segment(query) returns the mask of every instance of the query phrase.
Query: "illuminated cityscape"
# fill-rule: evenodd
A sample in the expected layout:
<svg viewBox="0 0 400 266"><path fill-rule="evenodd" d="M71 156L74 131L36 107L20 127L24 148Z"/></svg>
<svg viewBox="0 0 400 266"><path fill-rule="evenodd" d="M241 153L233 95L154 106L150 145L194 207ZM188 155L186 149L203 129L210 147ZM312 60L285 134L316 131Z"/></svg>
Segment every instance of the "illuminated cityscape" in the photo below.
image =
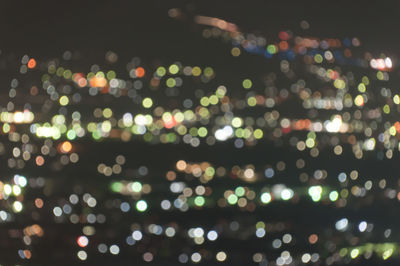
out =
<svg viewBox="0 0 400 266"><path fill-rule="evenodd" d="M381 37L390 28L376 29L387 23L396 26L397 18L387 15L360 26L352 23L354 10L360 10L368 14L381 7L376 4L335 6L324 20L315 6L301 3L288 7L283 3L222 3L174 1L141 3L117 1L113 3L83 3L81 7L70 5L63 16L51 8L30 3L23 12L14 4L8 4L0 28L5 40L0 54L0 265L251 265L270 266L293 265L397 265L400 261L400 233L396 220L400 202L399 156L400 146L400 100L397 44ZM333 26L327 20L341 11L343 19ZM291 17L283 20L274 11L287 10ZM22 16L26 21L12 23ZM269 15L262 16L263 7ZM53 19L53 24L44 21Z"/></svg>

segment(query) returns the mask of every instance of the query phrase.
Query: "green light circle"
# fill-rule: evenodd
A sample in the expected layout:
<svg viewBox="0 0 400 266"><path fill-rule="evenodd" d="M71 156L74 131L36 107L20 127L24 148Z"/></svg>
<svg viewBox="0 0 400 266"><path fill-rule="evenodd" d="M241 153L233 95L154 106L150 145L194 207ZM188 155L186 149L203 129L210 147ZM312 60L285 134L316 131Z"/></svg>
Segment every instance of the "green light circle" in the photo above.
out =
<svg viewBox="0 0 400 266"><path fill-rule="evenodd" d="M230 205L233 205L237 203L238 199L238 197L234 194L232 194L228 196L227 200Z"/></svg>
<svg viewBox="0 0 400 266"><path fill-rule="evenodd" d="M205 204L205 200L204 197L201 196L197 196L194 201L195 205L198 206L203 206Z"/></svg>

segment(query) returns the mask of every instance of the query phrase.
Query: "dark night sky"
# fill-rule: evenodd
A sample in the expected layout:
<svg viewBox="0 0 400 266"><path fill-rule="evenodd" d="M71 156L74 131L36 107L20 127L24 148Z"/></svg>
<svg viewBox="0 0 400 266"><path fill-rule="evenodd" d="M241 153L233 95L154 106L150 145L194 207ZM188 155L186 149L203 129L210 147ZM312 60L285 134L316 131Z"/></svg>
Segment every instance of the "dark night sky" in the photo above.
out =
<svg viewBox="0 0 400 266"><path fill-rule="evenodd" d="M183 10L192 9L194 14L199 14L218 17L234 22L246 30L276 35L279 30L290 29L294 31L300 31L299 23L303 18L311 23L309 34L324 37L359 36L363 42L395 53L400 41L396 29L400 24L398 1L269 1L265 0L247 1L153 1L129 1L125 0L109 1L11 1L3 2L0 11L0 31L1 41L0 46L3 50L18 53L29 53L46 56L58 55L66 49L81 49L101 52L106 49L112 49L122 53L143 53L162 54L166 51L182 56L182 52L188 51L196 44L187 35L191 25L180 25L167 16L167 10L177 6Z"/></svg>

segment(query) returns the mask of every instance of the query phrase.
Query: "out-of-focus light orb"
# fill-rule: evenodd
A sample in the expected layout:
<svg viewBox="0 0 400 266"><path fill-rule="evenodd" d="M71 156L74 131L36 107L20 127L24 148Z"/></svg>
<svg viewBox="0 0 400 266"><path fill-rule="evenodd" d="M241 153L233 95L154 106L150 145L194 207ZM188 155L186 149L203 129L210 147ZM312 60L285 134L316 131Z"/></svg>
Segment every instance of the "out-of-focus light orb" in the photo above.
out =
<svg viewBox="0 0 400 266"><path fill-rule="evenodd" d="M171 74L177 74L179 70L179 69L178 65L175 64L171 64L173 65L170 65L169 69L168 69Z"/></svg>
<svg viewBox="0 0 400 266"><path fill-rule="evenodd" d="M332 191L331 193L330 191L329 198L332 202L333 202L337 200L339 196L339 195L337 191Z"/></svg>
<svg viewBox="0 0 400 266"><path fill-rule="evenodd" d="M269 192L265 192L263 193L262 193L260 198L262 203L267 204L271 202L272 198L271 194Z"/></svg>
<svg viewBox="0 0 400 266"><path fill-rule="evenodd" d="M20 187L17 185L13 185L12 189L13 187L13 193L15 196L19 196L20 195L22 191Z"/></svg>
<svg viewBox="0 0 400 266"><path fill-rule="evenodd" d="M87 258L87 253L85 251L81 250L79 252L78 250L77 257L81 260L86 260Z"/></svg>
<svg viewBox="0 0 400 266"><path fill-rule="evenodd" d="M248 179L250 179L254 177L254 170L250 168L249 168L245 170L244 173L244 177Z"/></svg>
<svg viewBox="0 0 400 266"><path fill-rule="evenodd" d="M273 177L275 173L273 169L271 168L267 168L264 173L265 175L265 177L270 178L272 178Z"/></svg>
<svg viewBox="0 0 400 266"><path fill-rule="evenodd" d="M138 193L142 190L142 185L141 183L136 181L137 182L133 182L131 186L132 191Z"/></svg>
<svg viewBox="0 0 400 266"><path fill-rule="evenodd" d="M302 255L301 259L303 263L308 263L311 259L311 255L308 253L306 253Z"/></svg>
<svg viewBox="0 0 400 266"><path fill-rule="evenodd" d="M79 236L77 239L77 244L81 247L86 247L89 243L89 241L87 237L85 236Z"/></svg>
<svg viewBox="0 0 400 266"><path fill-rule="evenodd" d="M259 238L261 238L265 236L266 232L264 228L258 228L256 231L256 236Z"/></svg>
<svg viewBox="0 0 400 266"><path fill-rule="evenodd" d="M164 76L166 74L166 70L165 68L161 66L162 67L158 67L156 71L156 74L160 77Z"/></svg>
<svg viewBox="0 0 400 266"><path fill-rule="evenodd" d="M57 217L61 216L62 214L62 209L59 207L55 207L53 210L53 214Z"/></svg>
<svg viewBox="0 0 400 266"><path fill-rule="evenodd" d="M69 101L69 100L68 96L67 96L63 95L65 96L60 97L59 101L60 105L64 106L68 105Z"/></svg>
<svg viewBox="0 0 400 266"><path fill-rule="evenodd" d="M361 95L357 95L354 100L355 105L360 107L361 106L365 105L364 104L364 97Z"/></svg>
<svg viewBox="0 0 400 266"><path fill-rule="evenodd" d="M113 182L111 185L111 190L114 192L121 192L124 186L123 185L121 182Z"/></svg>
<svg viewBox="0 0 400 266"><path fill-rule="evenodd" d="M243 122L243 121L240 117L237 117L233 118L231 123L232 125L232 126L237 128L242 126Z"/></svg>
<svg viewBox="0 0 400 266"><path fill-rule="evenodd" d="M199 263L201 261L201 257L200 253L196 252L192 254L191 258L192 262L197 263Z"/></svg>
<svg viewBox="0 0 400 266"><path fill-rule="evenodd" d="M27 181L26 177L18 175L15 175L14 178L14 182L18 185L22 187L25 187L27 185Z"/></svg>
<svg viewBox="0 0 400 266"><path fill-rule="evenodd" d="M351 258L354 259L358 257L359 253L359 249L355 248L356 249L353 249L350 253Z"/></svg>
<svg viewBox="0 0 400 266"><path fill-rule="evenodd" d="M143 260L147 262L151 262L152 261L154 257L152 253L148 252L147 252L143 254Z"/></svg>
<svg viewBox="0 0 400 266"><path fill-rule="evenodd" d="M216 254L216 259L221 262L226 260L227 256L225 252L221 251Z"/></svg>
<svg viewBox="0 0 400 266"><path fill-rule="evenodd" d="M205 204L205 200L204 197L201 196L197 196L194 201L195 205L198 206L203 206Z"/></svg>
<svg viewBox="0 0 400 266"><path fill-rule="evenodd" d="M187 263L189 258L188 257L186 254L180 254L178 258L179 262L182 263Z"/></svg>
<svg viewBox="0 0 400 266"><path fill-rule="evenodd" d="M12 192L12 186L8 184L5 184L3 188L4 194L6 195L10 195Z"/></svg>
<svg viewBox="0 0 400 266"><path fill-rule="evenodd" d="M22 203L18 201L15 201L13 204L13 208L14 212L18 212L17 213L22 211L23 207Z"/></svg>
<svg viewBox="0 0 400 266"><path fill-rule="evenodd" d="M193 231L193 233L194 237L203 237L204 233L204 230L202 228L198 227L199 228L195 228Z"/></svg>
<svg viewBox="0 0 400 266"><path fill-rule="evenodd" d="M111 245L109 249L110 253L114 255L118 255L120 251L120 250L119 246L114 244L115 245Z"/></svg>
<svg viewBox="0 0 400 266"><path fill-rule="evenodd" d="M216 130L215 134L215 138L220 141L224 141L231 137L232 136L234 131L233 130L231 126L226 126L222 129L220 129Z"/></svg>
<svg viewBox="0 0 400 266"><path fill-rule="evenodd" d="M242 83L243 87L243 88L248 89L250 89L252 86L252 81L249 79L245 79L245 81L244 79Z"/></svg>
<svg viewBox="0 0 400 266"><path fill-rule="evenodd" d="M344 218L336 222L335 227L338 231L345 231L347 229L348 225L348 219Z"/></svg>
<svg viewBox="0 0 400 266"><path fill-rule="evenodd" d="M176 231L173 227L169 227L165 230L165 234L169 237L171 237L175 236L176 232Z"/></svg>
<svg viewBox="0 0 400 266"><path fill-rule="evenodd" d="M358 227L358 228L360 232L364 232L367 228L367 224L368 226L367 222L364 221L360 222L359 226Z"/></svg>
<svg viewBox="0 0 400 266"><path fill-rule="evenodd" d="M288 200L292 198L294 194L293 190L288 188L286 188L282 190L281 194L281 198L284 200Z"/></svg>
<svg viewBox="0 0 400 266"><path fill-rule="evenodd" d="M60 146L60 151L63 153L69 153L72 149L72 144L68 141L64 141Z"/></svg>
<svg viewBox="0 0 400 266"><path fill-rule="evenodd" d="M140 78L144 77L144 76L146 72L144 68L142 67L137 67L135 71L136 77Z"/></svg>
<svg viewBox="0 0 400 266"><path fill-rule="evenodd" d="M130 206L129 203L125 202L122 202L120 206L121 211L126 212L128 212L130 210Z"/></svg>
<svg viewBox="0 0 400 266"><path fill-rule="evenodd" d="M137 241L141 240L143 236L141 232L142 231L136 230L132 233L132 238Z"/></svg>
<svg viewBox="0 0 400 266"><path fill-rule="evenodd" d="M142 200L139 200L136 205L137 210L141 212L142 212L146 211L148 206L146 201Z"/></svg>
<svg viewBox="0 0 400 266"><path fill-rule="evenodd" d="M153 104L153 102L151 98L144 98L142 102L143 107L147 108L151 108Z"/></svg>
<svg viewBox="0 0 400 266"><path fill-rule="evenodd" d="M392 60L388 57L384 59L385 63L385 66L388 68L392 68L393 64L392 65Z"/></svg>
<svg viewBox="0 0 400 266"><path fill-rule="evenodd" d="M234 194L232 194L228 196L227 200L230 205L233 205L237 203L238 199L238 197Z"/></svg>
<svg viewBox="0 0 400 266"><path fill-rule="evenodd" d="M364 143L364 145L363 145L366 150L370 150L371 151L375 149L376 142L374 138L371 138L367 139Z"/></svg>
<svg viewBox="0 0 400 266"><path fill-rule="evenodd" d="M232 48L231 52L232 56L234 56L235 57L240 56L241 52L239 48L235 47L233 48Z"/></svg>
<svg viewBox="0 0 400 266"><path fill-rule="evenodd" d="M342 120L341 116L337 115L331 120L333 121L327 121L324 123L325 125L326 130L329 132L339 132L340 129L342 125Z"/></svg>
<svg viewBox="0 0 400 266"><path fill-rule="evenodd" d="M391 248L386 250L385 250L382 255L382 257L385 261L386 260L393 254L394 250L395 249Z"/></svg>
<svg viewBox="0 0 400 266"><path fill-rule="evenodd" d="M169 210L171 207L171 202L168 200L163 200L161 203L161 208L164 210Z"/></svg>
<svg viewBox="0 0 400 266"><path fill-rule="evenodd" d="M237 187L235 190L235 194L239 197L245 196L244 195L246 191L245 188L241 187Z"/></svg>
<svg viewBox="0 0 400 266"><path fill-rule="evenodd" d="M16 123L20 123L24 121L24 114L21 112L15 112L13 118L14 122Z"/></svg>
<svg viewBox="0 0 400 266"><path fill-rule="evenodd" d="M218 233L216 231L212 230L208 232L207 235L208 240L213 241L215 241L218 237Z"/></svg>
<svg viewBox="0 0 400 266"><path fill-rule="evenodd" d="M32 69L36 67L37 63L35 59L33 58L32 58L28 61L27 65L29 69Z"/></svg>
<svg viewBox="0 0 400 266"><path fill-rule="evenodd" d="M308 189L308 193L311 197L314 202L316 202L320 200L321 198L322 191L323 191L321 186L312 186Z"/></svg>

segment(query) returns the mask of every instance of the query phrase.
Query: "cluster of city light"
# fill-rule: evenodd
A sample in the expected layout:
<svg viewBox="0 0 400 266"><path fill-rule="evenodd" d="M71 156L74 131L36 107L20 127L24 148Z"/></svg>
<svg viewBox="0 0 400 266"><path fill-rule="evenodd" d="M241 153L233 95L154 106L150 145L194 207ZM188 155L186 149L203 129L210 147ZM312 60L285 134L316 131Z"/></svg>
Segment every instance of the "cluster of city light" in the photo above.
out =
<svg viewBox="0 0 400 266"><path fill-rule="evenodd" d="M34 113L28 110L23 110L25 111L5 112L1 112L0 115L0 121L4 123L27 124L29 124L33 122L35 115L34 117Z"/></svg>

